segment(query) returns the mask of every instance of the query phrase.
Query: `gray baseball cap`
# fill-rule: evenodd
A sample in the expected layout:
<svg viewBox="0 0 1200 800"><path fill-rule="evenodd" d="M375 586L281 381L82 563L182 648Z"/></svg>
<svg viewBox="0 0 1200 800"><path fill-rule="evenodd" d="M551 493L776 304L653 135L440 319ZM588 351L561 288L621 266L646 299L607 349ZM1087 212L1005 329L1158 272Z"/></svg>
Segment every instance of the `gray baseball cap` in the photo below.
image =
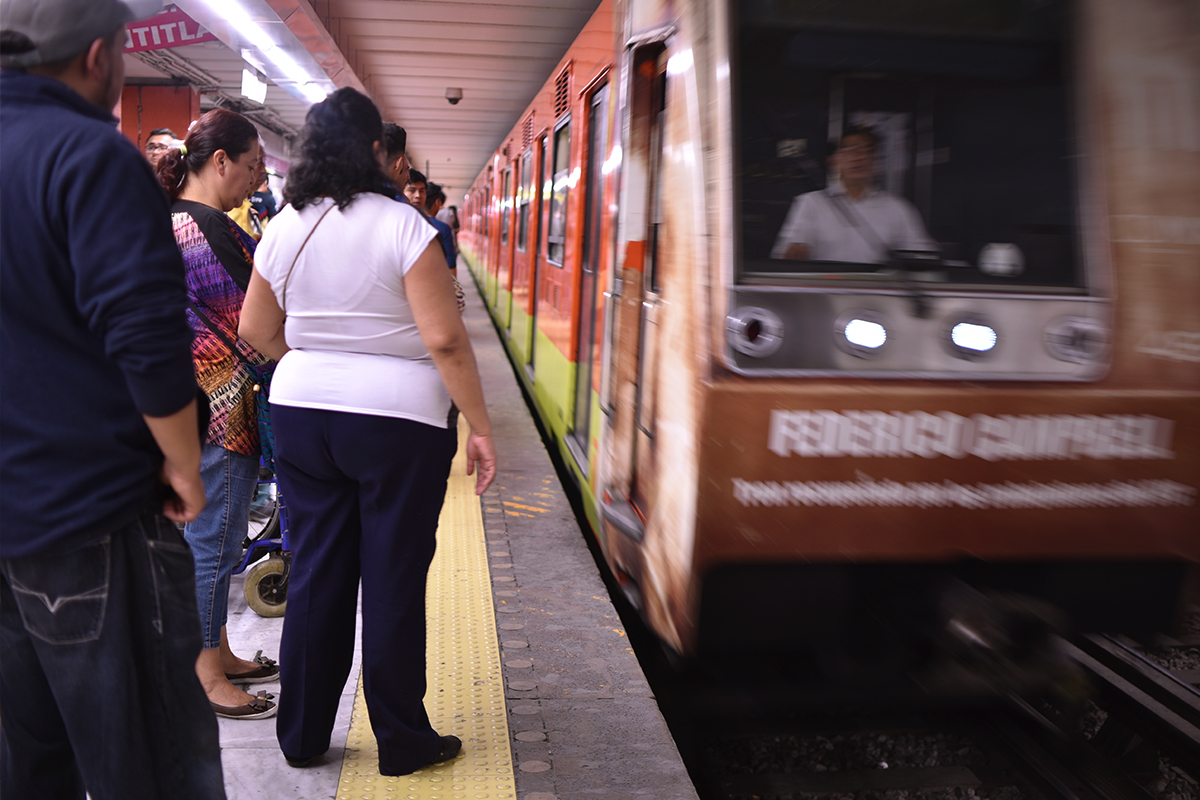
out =
<svg viewBox="0 0 1200 800"><path fill-rule="evenodd" d="M126 23L152 16L161 10L164 0L0 0L0 66L7 68L23 68L70 58L84 51L96 39L108 36Z"/></svg>

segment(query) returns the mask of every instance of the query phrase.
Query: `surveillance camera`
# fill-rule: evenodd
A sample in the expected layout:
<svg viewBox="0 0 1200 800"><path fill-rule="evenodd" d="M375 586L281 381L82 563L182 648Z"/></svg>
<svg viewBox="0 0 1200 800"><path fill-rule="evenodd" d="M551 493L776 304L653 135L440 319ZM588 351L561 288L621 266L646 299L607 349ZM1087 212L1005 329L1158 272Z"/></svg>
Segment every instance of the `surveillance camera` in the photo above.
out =
<svg viewBox="0 0 1200 800"><path fill-rule="evenodd" d="M447 88L446 91L445 96L448 102L452 105L456 105L463 98L463 92L461 88Z"/></svg>

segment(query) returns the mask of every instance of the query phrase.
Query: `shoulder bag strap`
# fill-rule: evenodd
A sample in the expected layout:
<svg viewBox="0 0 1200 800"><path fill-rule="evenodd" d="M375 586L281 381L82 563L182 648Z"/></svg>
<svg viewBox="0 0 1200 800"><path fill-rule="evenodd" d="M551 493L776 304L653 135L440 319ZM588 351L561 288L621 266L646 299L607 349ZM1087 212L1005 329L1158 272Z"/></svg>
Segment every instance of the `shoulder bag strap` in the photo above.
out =
<svg viewBox="0 0 1200 800"><path fill-rule="evenodd" d="M256 375L261 365L252 364L242 353L236 346L237 345L225 335L210 317L203 312L198 305L189 298L189 307L209 330L220 339L224 345Z"/></svg>
<svg viewBox="0 0 1200 800"><path fill-rule="evenodd" d="M316 229L327 215L337 206L336 201L334 201L329 208L325 210L310 231L301 245L291 263L285 276L281 290L281 309L286 315L286 290L289 279L301 253L314 233Z"/></svg>

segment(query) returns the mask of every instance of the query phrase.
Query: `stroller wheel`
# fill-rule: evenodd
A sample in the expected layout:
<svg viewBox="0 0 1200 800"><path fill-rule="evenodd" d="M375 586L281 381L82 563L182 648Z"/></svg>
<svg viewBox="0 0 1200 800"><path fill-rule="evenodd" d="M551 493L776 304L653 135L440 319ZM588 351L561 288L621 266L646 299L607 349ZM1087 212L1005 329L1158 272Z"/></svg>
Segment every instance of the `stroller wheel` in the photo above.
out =
<svg viewBox="0 0 1200 800"><path fill-rule="evenodd" d="M287 585L286 566L283 559L274 554L271 557L254 565L246 574L244 593L248 606L260 616L269 618L282 616L286 611Z"/></svg>

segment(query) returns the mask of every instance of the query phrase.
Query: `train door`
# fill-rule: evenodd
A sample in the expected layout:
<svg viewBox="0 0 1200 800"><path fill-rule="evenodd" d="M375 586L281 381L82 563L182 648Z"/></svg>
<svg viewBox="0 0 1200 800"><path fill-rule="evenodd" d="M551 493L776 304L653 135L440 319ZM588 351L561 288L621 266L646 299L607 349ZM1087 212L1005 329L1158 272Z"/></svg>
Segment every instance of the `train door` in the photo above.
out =
<svg viewBox="0 0 1200 800"><path fill-rule="evenodd" d="M508 329L510 338L517 336L516 348L525 359L528 351L528 307L531 249L529 239L531 194L532 148L528 147L518 156L516 169L515 248L513 260L512 298Z"/></svg>
<svg viewBox="0 0 1200 800"><path fill-rule="evenodd" d="M668 50L662 41L634 49L630 65L625 125L624 184L619 235L625 249L623 268L613 287L616 304L610 352L611 361L605 409L610 415L612 444L607 449L609 461L602 494L605 517L629 537L640 541L654 500L656 376L658 361L658 316L661 303L659 272L661 268L659 251L664 194L660 179L664 146L664 122L667 97L666 67Z"/></svg>
<svg viewBox="0 0 1200 800"><path fill-rule="evenodd" d="M538 328L538 313L542 279L545 272L542 265L545 249L541 247L543 231L547 228L543 214L548 205L545 201L550 190L550 186L548 177L551 173L550 154L548 135L544 133L538 138L534 158L537 168L537 172L534 188L537 200L532 215L536 222L532 235L534 251L531 256L532 269L529 307L531 335L526 371L532 383L534 377L536 361L534 355L537 346Z"/></svg>
<svg viewBox="0 0 1200 800"><path fill-rule="evenodd" d="M512 167L507 165L500 175L500 193L498 199L499 222L498 220L499 240L495 287L491 301L501 319L501 324L506 324L504 302L510 288L512 243L511 242L512 178Z"/></svg>
<svg viewBox="0 0 1200 800"><path fill-rule="evenodd" d="M483 282L485 297L490 295L491 275L494 262L494 245L493 241L494 227L492 220L493 207L492 184L490 178L485 185L481 204L481 209L483 221L483 240L481 250L483 257L482 273L480 277Z"/></svg>
<svg viewBox="0 0 1200 800"><path fill-rule="evenodd" d="M578 299L576 364L573 417L568 444L584 473L588 471L593 375L596 349L595 324L597 302L597 272L600 268L605 194L603 166L608 148L608 85L603 85L593 92L588 103L584 221Z"/></svg>

